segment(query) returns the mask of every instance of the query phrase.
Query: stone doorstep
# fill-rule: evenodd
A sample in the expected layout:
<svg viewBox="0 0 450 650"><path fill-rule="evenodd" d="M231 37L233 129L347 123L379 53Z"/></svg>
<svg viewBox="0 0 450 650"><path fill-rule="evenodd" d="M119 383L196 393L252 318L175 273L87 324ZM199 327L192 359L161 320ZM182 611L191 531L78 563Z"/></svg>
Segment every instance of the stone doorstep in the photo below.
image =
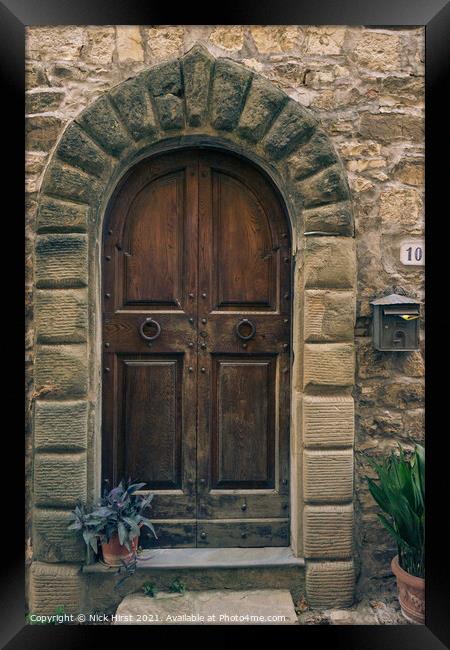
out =
<svg viewBox="0 0 450 650"><path fill-rule="evenodd" d="M140 594L127 595L117 608L116 614L119 618L112 623L116 625L220 625L271 625L275 624L288 625L298 624L297 617L289 590L266 590L232 591L215 590L188 592L183 594L159 593L153 598Z"/></svg>
<svg viewBox="0 0 450 650"><path fill-rule="evenodd" d="M147 549L138 555L137 570L160 569L206 569L261 568L299 566L305 566L304 558L295 557L290 547L266 547L264 548L224 548L202 549L192 548L170 549ZM117 567L109 567L102 563L86 565L82 568L83 573L113 573L117 571Z"/></svg>

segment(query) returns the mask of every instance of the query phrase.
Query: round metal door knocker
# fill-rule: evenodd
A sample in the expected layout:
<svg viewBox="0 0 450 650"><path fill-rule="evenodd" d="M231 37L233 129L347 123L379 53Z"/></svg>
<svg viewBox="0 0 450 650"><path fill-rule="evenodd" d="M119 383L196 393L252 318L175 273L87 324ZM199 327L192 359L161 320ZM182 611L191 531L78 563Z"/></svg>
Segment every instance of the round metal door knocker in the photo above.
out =
<svg viewBox="0 0 450 650"><path fill-rule="evenodd" d="M159 323L153 319L149 317L144 320L141 324L139 329L142 338L147 341L153 341L159 337L161 333L161 327ZM156 332L152 335L145 334L144 329L149 326L156 329Z"/></svg>
<svg viewBox="0 0 450 650"><path fill-rule="evenodd" d="M236 333L238 337L242 340L246 341L251 339L255 336L256 330L256 326L248 319L244 318L237 323L236 328ZM244 334L245 330L249 330L249 334Z"/></svg>

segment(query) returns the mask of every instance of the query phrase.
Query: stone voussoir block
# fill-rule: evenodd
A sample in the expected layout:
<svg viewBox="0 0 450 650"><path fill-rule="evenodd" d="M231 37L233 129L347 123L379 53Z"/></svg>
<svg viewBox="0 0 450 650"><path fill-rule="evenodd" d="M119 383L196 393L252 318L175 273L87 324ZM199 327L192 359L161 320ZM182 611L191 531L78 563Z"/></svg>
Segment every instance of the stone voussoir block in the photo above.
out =
<svg viewBox="0 0 450 650"><path fill-rule="evenodd" d="M293 152L299 145L307 142L312 135L317 126L318 122L316 118L302 107L295 101L290 99L279 114L269 130L263 141L264 147L268 155L275 160L280 160Z"/></svg>
<svg viewBox="0 0 450 650"><path fill-rule="evenodd" d="M231 131L236 127L244 105L246 93L252 77L252 72L241 65L229 60L218 58L215 63L211 105L211 123L213 127L219 130Z"/></svg>
<svg viewBox="0 0 450 650"><path fill-rule="evenodd" d="M82 287L87 285L88 275L88 244L86 234L52 234L38 235L36 243L36 287L41 288L63 288Z"/></svg>
<svg viewBox="0 0 450 650"><path fill-rule="evenodd" d="M352 386L354 383L355 369L355 356L354 345L350 343L310 343L304 345L304 386L312 385L321 386Z"/></svg>
<svg viewBox="0 0 450 650"><path fill-rule="evenodd" d="M67 528L72 521L70 517L71 511L52 509L35 508L32 515L33 527L33 554L35 559L46 562L82 562L86 557L86 548L82 537L74 531Z"/></svg>
<svg viewBox="0 0 450 650"><path fill-rule="evenodd" d="M101 176L105 170L109 166L109 162L105 154L86 134L79 126L76 122L72 122L65 131L57 147L57 154L60 159L73 166L81 169L96 176Z"/></svg>
<svg viewBox="0 0 450 650"><path fill-rule="evenodd" d="M76 614L80 612L82 593L80 566L73 564L58 565L39 562L33 562L30 571L30 610L32 614L54 615L57 607L64 607L64 612Z"/></svg>
<svg viewBox="0 0 450 650"><path fill-rule="evenodd" d="M355 311L355 294L349 291L317 290L307 289L305 293L305 301L304 336L306 342L324 342L352 340L354 335Z"/></svg>
<svg viewBox="0 0 450 650"><path fill-rule="evenodd" d="M196 45L183 57L182 62L186 108L186 121L188 125L196 127L205 124L208 112L208 102L211 72L214 60L204 46Z"/></svg>
<svg viewBox="0 0 450 650"><path fill-rule="evenodd" d="M88 401L52 401L36 400L34 414L34 447L36 451L82 451L87 449L88 413Z"/></svg>
<svg viewBox="0 0 450 650"><path fill-rule="evenodd" d="M89 210L89 206L80 204L63 201L49 197L43 196L41 199L38 213L37 232L62 231L67 232L72 231L85 232L87 229Z"/></svg>
<svg viewBox="0 0 450 650"><path fill-rule="evenodd" d="M61 199L68 199L73 201L90 205L95 204L101 195L101 187L97 179L79 169L54 161L50 165L46 174L43 185L42 192L48 195Z"/></svg>
<svg viewBox="0 0 450 650"><path fill-rule="evenodd" d="M160 125L163 130L182 129L185 125L183 86L180 63L179 59L155 65L147 74L147 83L149 91L153 99Z"/></svg>
<svg viewBox="0 0 450 650"><path fill-rule="evenodd" d="M347 561L325 562L308 561L306 567L306 591L308 603L313 607L319 608L348 607L352 605L354 597L355 573L353 561Z"/></svg>
<svg viewBox="0 0 450 650"><path fill-rule="evenodd" d="M34 503L39 506L72 507L76 505L77 500L85 501L87 492L86 477L86 452L69 454L47 453L36 453L34 460Z"/></svg>
<svg viewBox="0 0 450 650"><path fill-rule="evenodd" d="M326 133L317 128L310 139L291 155L286 162L293 180L300 180L312 175L338 162L337 155L332 146L329 138Z"/></svg>
<svg viewBox="0 0 450 650"><path fill-rule="evenodd" d="M304 208L310 208L327 204L334 203L350 199L350 194L344 171L340 163L339 163L318 171L316 174L296 183L297 192L301 195Z"/></svg>
<svg viewBox="0 0 450 650"><path fill-rule="evenodd" d="M303 457L303 491L305 501L311 503L342 502L351 501L353 493L353 449L327 451L329 450L311 450L305 449Z"/></svg>
<svg viewBox="0 0 450 650"><path fill-rule="evenodd" d="M76 118L76 122L90 135L101 148L114 157L118 157L122 152L126 148L131 144L131 140L125 128L117 116L111 104L106 96L102 96L87 108Z"/></svg>
<svg viewBox="0 0 450 650"><path fill-rule="evenodd" d="M328 396L304 395L301 404L303 443L306 448L333 448L352 447L354 440L354 401L352 396Z"/></svg>
<svg viewBox="0 0 450 650"><path fill-rule="evenodd" d="M86 395L88 384L87 346L83 344L74 344L72 345L41 345L37 347L35 362L35 376L36 392L43 391L55 397L82 397Z"/></svg>
<svg viewBox="0 0 450 650"><path fill-rule="evenodd" d="M151 104L145 84L145 75L139 75L138 77L130 79L122 83L112 90L110 94L112 102L120 116L123 123L136 141L141 139L155 136L157 130L156 123Z"/></svg>
<svg viewBox="0 0 450 650"><path fill-rule="evenodd" d="M258 77L253 77L245 105L238 122L237 133L246 139L252 142L257 142L264 136L276 114L280 111L288 99L287 95L267 81Z"/></svg>
<svg viewBox="0 0 450 650"><path fill-rule="evenodd" d="M87 341L88 310L87 297L87 289L71 289L45 290L36 290L35 297L35 318L38 343L81 343Z"/></svg>
<svg viewBox="0 0 450 650"><path fill-rule="evenodd" d="M304 552L305 558L318 559L345 559L350 558L352 554L353 532L353 504L344 505L306 505L303 512L304 538Z"/></svg>
<svg viewBox="0 0 450 650"><path fill-rule="evenodd" d="M356 256L354 239L347 237L333 237L323 236L321 237L306 237L304 255L304 275L306 288L324 288L328 289L335 288L347 289L356 286Z"/></svg>
<svg viewBox="0 0 450 650"><path fill-rule="evenodd" d="M303 211L303 217L305 232L315 232L326 233L330 235L354 236L354 222L352 206L350 201L342 201L340 202L309 209Z"/></svg>

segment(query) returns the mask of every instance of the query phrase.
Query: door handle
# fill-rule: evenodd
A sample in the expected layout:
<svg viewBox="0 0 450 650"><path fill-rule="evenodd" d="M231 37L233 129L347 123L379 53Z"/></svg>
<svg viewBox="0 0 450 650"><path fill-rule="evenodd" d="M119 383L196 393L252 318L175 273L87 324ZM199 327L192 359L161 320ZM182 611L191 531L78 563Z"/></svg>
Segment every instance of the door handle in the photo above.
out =
<svg viewBox="0 0 450 650"><path fill-rule="evenodd" d="M238 337L242 340L246 341L252 339L255 335L256 331L256 327L253 322L248 319L244 318L239 321L236 326L236 333ZM245 330L250 331L246 334L244 334Z"/></svg>
<svg viewBox="0 0 450 650"><path fill-rule="evenodd" d="M155 320L149 317L144 320L141 324L139 329L141 337L145 340L152 341L156 339L160 336L161 332L161 327L159 323ZM152 326L152 328L156 328L156 332L152 335L145 334L145 326Z"/></svg>

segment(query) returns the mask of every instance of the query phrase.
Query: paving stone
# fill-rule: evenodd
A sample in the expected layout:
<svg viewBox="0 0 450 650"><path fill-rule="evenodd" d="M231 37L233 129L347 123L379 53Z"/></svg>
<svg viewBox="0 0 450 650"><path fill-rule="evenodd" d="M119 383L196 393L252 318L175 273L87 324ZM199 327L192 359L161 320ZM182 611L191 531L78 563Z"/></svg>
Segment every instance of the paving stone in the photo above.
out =
<svg viewBox="0 0 450 650"><path fill-rule="evenodd" d="M234 591L210 590L212 591L187 592L183 594L161 593L152 598L141 594L132 594L123 599L115 614L120 618L113 623L122 625L155 624L163 625L178 624L216 624L220 625L229 624L254 624L298 624L297 617L289 590L268 590ZM137 616L151 619L138 621ZM276 621L268 617L279 617Z"/></svg>

